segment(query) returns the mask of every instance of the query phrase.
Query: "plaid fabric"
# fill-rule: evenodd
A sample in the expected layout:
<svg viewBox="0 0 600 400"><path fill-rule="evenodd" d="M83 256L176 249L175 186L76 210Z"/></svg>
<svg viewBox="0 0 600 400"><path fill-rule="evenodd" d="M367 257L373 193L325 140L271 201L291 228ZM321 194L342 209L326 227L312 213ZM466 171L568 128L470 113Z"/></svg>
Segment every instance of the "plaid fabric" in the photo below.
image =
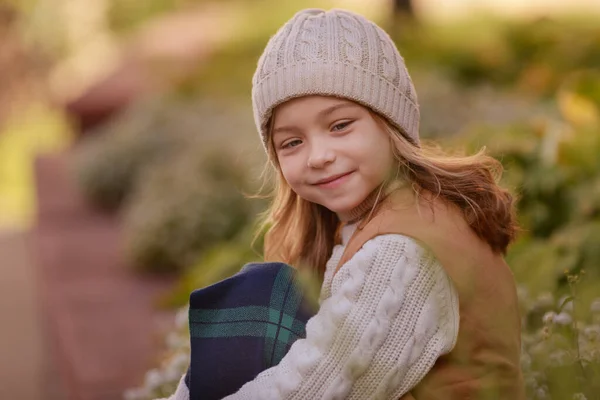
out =
<svg viewBox="0 0 600 400"><path fill-rule="evenodd" d="M193 292L190 297L189 319L191 347L191 362L185 379L190 392L190 399L220 399L235 392L244 384L266 369L278 364L297 338L305 338L305 323L317 311L311 309L299 283L293 268L283 263L254 263L245 265L239 273L214 285Z"/></svg>

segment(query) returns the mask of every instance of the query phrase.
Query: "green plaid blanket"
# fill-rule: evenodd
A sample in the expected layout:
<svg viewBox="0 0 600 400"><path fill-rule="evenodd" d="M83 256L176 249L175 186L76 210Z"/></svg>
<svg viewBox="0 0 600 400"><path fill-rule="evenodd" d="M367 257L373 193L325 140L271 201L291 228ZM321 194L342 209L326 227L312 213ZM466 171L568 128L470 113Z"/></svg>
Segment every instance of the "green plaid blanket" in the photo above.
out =
<svg viewBox="0 0 600 400"><path fill-rule="evenodd" d="M193 292L190 297L189 319L191 347L191 362L186 377L191 399L220 399L236 391L245 383L251 380L259 373L279 363L295 340L305 337L305 323L316 311L310 304L293 268L283 263L254 263L247 265L237 274L214 285Z"/></svg>

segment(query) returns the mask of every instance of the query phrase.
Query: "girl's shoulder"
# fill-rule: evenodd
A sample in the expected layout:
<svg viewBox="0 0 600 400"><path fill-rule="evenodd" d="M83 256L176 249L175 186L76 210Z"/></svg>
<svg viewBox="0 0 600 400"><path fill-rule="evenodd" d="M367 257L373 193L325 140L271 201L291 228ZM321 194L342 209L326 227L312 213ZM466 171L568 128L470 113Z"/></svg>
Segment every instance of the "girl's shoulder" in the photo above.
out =
<svg viewBox="0 0 600 400"><path fill-rule="evenodd" d="M329 271L334 277L338 274L345 275L351 274L352 269L361 270L369 274L377 273L388 270L399 269L405 271L423 269L438 273L443 272L443 268L431 250L422 242L409 236L397 233L386 233L375 236L364 242L360 248L356 250L352 249L350 253L346 252L349 248L338 249L337 259L332 259L333 263L328 264Z"/></svg>

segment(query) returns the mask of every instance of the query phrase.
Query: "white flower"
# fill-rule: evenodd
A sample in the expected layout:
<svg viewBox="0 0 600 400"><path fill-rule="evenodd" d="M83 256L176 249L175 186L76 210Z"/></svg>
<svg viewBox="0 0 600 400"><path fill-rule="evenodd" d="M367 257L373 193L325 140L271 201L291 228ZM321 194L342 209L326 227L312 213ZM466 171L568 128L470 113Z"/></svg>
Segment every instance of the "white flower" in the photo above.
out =
<svg viewBox="0 0 600 400"><path fill-rule="evenodd" d="M542 319L544 324L546 325L553 324L557 315L555 312L551 311L545 313Z"/></svg>
<svg viewBox="0 0 600 400"><path fill-rule="evenodd" d="M186 368L190 361L188 354L182 353L180 353L176 355L171 359L170 364L172 366L180 371L182 371Z"/></svg>
<svg viewBox="0 0 600 400"><path fill-rule="evenodd" d="M164 379L165 383L176 383L181 378L182 372L170 365L169 367L165 369L164 374Z"/></svg>
<svg viewBox="0 0 600 400"><path fill-rule="evenodd" d="M171 349L176 350L179 348L184 346L187 340L181 337L181 335L177 332L169 332L166 338L166 340L167 346Z"/></svg>
<svg viewBox="0 0 600 400"><path fill-rule="evenodd" d="M590 306L590 311L593 313L600 313L600 298L597 298L593 300Z"/></svg>
<svg viewBox="0 0 600 400"><path fill-rule="evenodd" d="M587 400L587 397L582 393L575 393L572 398L572 400Z"/></svg>
<svg viewBox="0 0 600 400"><path fill-rule="evenodd" d="M594 348L589 351L589 356L591 360L596 362L600 361L600 350L595 348Z"/></svg>
<svg viewBox="0 0 600 400"><path fill-rule="evenodd" d="M188 311L189 311L188 307L182 307L177 313L175 317L175 324L178 329L182 329L186 327L188 323Z"/></svg>
<svg viewBox="0 0 600 400"><path fill-rule="evenodd" d="M565 304L564 305L562 309L563 310L567 311L572 312L573 308L573 299L571 299ZM557 305L557 307L560 307L567 298L571 296L565 295L564 295L558 300Z"/></svg>
<svg viewBox="0 0 600 400"><path fill-rule="evenodd" d="M127 400L142 400L147 399L150 395L147 389L143 388L137 388L133 389L127 389L124 393L124 399Z"/></svg>
<svg viewBox="0 0 600 400"><path fill-rule="evenodd" d="M532 375L534 374L529 374L524 377L524 382L526 387L529 388L536 388L538 385L536 378Z"/></svg>
<svg viewBox="0 0 600 400"><path fill-rule="evenodd" d="M155 369L151 369L146 373L145 377L145 381L144 385L148 388L152 389L152 390L161 386L164 382L163 376L161 374L159 370Z"/></svg>
<svg viewBox="0 0 600 400"><path fill-rule="evenodd" d="M584 327L583 334L586 338L587 339L592 342L597 341L600 337L600 326L595 325L593 326L589 326L585 328Z"/></svg>
<svg viewBox="0 0 600 400"><path fill-rule="evenodd" d="M569 356L567 352L563 350L559 350L552 352L549 357L549 359L550 363L554 366L560 366L564 365L567 361L568 356Z"/></svg>
<svg viewBox="0 0 600 400"><path fill-rule="evenodd" d="M555 316L554 321L556 324L563 325L568 325L572 323L572 319L571 315L565 312L561 312L561 313Z"/></svg>
<svg viewBox="0 0 600 400"><path fill-rule="evenodd" d="M538 296L536 302L537 306L542 307L552 307L554 303L554 298L551 292L544 292Z"/></svg>
<svg viewBox="0 0 600 400"><path fill-rule="evenodd" d="M546 389L543 387L541 387L537 389L536 394L536 398L539 399L544 399L548 398L548 394Z"/></svg>

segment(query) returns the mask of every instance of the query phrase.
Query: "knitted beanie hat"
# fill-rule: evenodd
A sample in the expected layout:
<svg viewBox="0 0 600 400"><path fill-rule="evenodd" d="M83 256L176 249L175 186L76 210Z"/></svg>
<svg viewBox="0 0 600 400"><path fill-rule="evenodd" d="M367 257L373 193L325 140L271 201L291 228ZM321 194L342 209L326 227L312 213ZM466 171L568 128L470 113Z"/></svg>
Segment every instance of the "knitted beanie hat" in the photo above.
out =
<svg viewBox="0 0 600 400"><path fill-rule="evenodd" d="M307 9L299 12L280 28L268 43L259 61L253 80L252 94L254 118L266 150L268 141L268 123L276 106L291 99L307 95L320 95L346 98L370 108L386 118L394 125L415 145L419 145L419 110L417 96L403 59L388 34L378 26L364 17L348 11L336 9L328 11L317 9Z"/></svg>

